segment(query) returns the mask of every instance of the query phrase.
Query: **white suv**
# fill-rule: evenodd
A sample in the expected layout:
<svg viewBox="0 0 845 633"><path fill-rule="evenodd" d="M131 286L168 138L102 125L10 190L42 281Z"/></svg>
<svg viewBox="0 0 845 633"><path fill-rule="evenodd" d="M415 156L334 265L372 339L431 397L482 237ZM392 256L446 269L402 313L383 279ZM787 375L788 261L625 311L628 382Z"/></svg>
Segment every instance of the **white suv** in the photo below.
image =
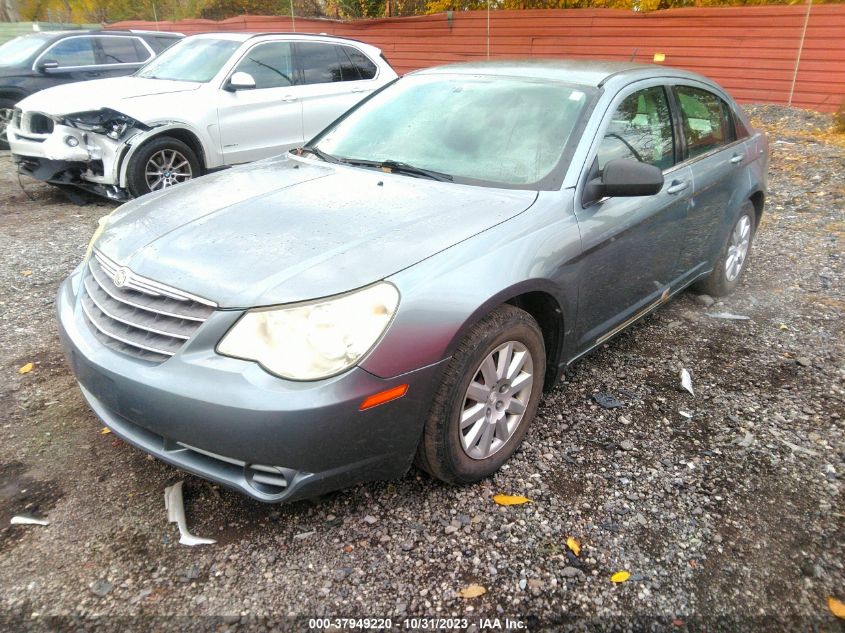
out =
<svg viewBox="0 0 845 633"><path fill-rule="evenodd" d="M118 200L166 188L220 167L266 158L302 144L363 98L398 77L377 48L360 42L325 35L218 33L192 36L177 43L131 76L90 81L46 89L18 102L7 131L12 154L20 172L54 184L74 185Z"/></svg>

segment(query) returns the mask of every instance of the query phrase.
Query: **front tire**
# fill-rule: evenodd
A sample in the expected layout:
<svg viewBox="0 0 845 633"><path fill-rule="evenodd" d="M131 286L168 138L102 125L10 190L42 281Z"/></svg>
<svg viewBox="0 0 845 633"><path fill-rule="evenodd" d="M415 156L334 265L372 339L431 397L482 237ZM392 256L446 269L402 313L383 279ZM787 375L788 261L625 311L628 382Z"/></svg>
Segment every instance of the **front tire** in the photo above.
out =
<svg viewBox="0 0 845 633"><path fill-rule="evenodd" d="M749 200L742 208L730 231L720 252L714 268L710 275L693 285L694 290L716 297L725 296L733 292L738 285L747 267L751 248L756 229L756 217L755 208Z"/></svg>
<svg viewBox="0 0 845 633"><path fill-rule="evenodd" d="M159 136L141 146L131 159L127 169L127 183L130 193L136 198L148 193L161 190L192 179L202 174L202 167L194 151L184 142L168 136Z"/></svg>
<svg viewBox="0 0 845 633"><path fill-rule="evenodd" d="M537 322L526 312L511 305L505 305L496 309L474 326L458 346L447 367L424 428L415 463L434 477L450 484L463 484L478 481L495 473L510 457L522 441L536 413L541 396L546 365L543 337Z"/></svg>

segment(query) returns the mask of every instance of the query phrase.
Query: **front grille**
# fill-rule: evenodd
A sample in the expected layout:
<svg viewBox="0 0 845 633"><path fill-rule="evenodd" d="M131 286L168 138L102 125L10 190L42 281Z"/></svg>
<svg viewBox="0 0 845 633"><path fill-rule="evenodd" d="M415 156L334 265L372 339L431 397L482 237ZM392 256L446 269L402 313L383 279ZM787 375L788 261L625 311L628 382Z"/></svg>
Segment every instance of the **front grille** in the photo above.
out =
<svg viewBox="0 0 845 633"><path fill-rule="evenodd" d="M83 281L84 292L80 293L82 310L94 334L106 345L122 353L153 362L163 362L175 354L213 312L217 304L135 274L95 250L89 262Z"/></svg>
<svg viewBox="0 0 845 633"><path fill-rule="evenodd" d="M29 131L34 134L51 134L54 129L54 121L45 115L38 113L32 113L29 118Z"/></svg>

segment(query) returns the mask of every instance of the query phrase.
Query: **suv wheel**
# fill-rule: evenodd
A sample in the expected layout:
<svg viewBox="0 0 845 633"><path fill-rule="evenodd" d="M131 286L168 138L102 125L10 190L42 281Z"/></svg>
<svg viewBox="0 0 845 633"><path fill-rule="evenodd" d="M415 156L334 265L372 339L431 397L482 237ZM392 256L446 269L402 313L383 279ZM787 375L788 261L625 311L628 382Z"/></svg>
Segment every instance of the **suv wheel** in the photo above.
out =
<svg viewBox="0 0 845 633"><path fill-rule="evenodd" d="M160 136L143 145L132 158L127 168L127 183L131 194L135 197L176 185L201 175L201 166L193 150L184 142L168 136Z"/></svg>
<svg viewBox="0 0 845 633"><path fill-rule="evenodd" d="M8 125L11 121L14 112L15 100L4 98L0 98L0 150L6 150L10 148L6 133Z"/></svg>
<svg viewBox="0 0 845 633"><path fill-rule="evenodd" d="M435 397L416 456L416 464L433 476L448 483L459 484L478 481L496 472L509 458L520 444L536 412L541 395L546 365L543 336L535 320L527 312L506 304L498 308L474 326L458 347L445 369L443 382Z"/></svg>

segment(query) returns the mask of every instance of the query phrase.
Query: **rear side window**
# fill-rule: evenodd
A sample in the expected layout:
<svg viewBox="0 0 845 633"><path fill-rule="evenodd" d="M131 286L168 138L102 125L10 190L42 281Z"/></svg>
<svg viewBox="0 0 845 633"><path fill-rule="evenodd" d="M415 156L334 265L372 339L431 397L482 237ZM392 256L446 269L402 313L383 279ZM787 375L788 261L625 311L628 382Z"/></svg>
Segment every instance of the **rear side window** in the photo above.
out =
<svg viewBox="0 0 845 633"><path fill-rule="evenodd" d="M145 62L151 57L150 53L138 39L133 37L98 37L94 39L98 45L102 64L114 64L137 63Z"/></svg>
<svg viewBox="0 0 845 633"><path fill-rule="evenodd" d="M336 45L313 42L297 43L297 53L302 75L302 83L311 84L330 83L353 79L353 74L357 80L357 74L348 57Z"/></svg>
<svg viewBox="0 0 845 633"><path fill-rule="evenodd" d="M374 78L377 72L377 65L364 54L356 48L349 46L342 46L341 48L354 66L357 75L354 79L363 79L365 80Z"/></svg>
<svg viewBox="0 0 845 633"><path fill-rule="evenodd" d="M676 86L676 92L681 111L682 124L687 145L688 158L692 158L711 151L736 140L736 133L732 116L729 108L720 97L705 90L688 86Z"/></svg>
<svg viewBox="0 0 845 633"><path fill-rule="evenodd" d="M57 61L60 67L65 67L88 66L96 64L95 54L92 37L72 37L60 41L50 48L43 54L42 59Z"/></svg>
<svg viewBox="0 0 845 633"><path fill-rule="evenodd" d="M236 67L235 72L245 72L250 74L256 82L256 89L283 87L293 85L293 68L291 44L287 42L270 42L257 45L248 51L246 55Z"/></svg>
<svg viewBox="0 0 845 633"><path fill-rule="evenodd" d="M616 159L633 159L665 169L674 165L674 142L672 121L668 102L664 88L657 86L635 92L624 99L613 114L598 151L599 170L603 170L608 161Z"/></svg>

